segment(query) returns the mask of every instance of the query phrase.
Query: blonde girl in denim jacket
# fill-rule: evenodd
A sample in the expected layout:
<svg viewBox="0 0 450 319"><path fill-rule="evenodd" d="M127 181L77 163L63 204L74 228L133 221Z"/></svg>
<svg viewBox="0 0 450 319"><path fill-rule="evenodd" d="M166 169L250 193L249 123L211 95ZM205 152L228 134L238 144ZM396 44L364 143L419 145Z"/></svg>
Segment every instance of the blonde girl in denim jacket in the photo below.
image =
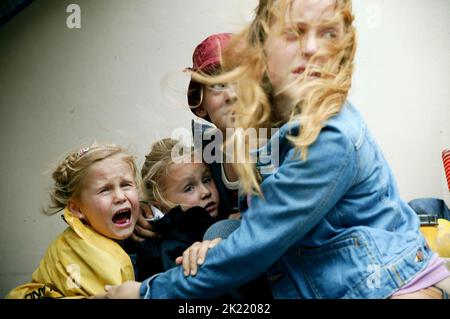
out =
<svg viewBox="0 0 450 319"><path fill-rule="evenodd" d="M238 151L245 150L246 162L234 164L243 190L249 197L250 207L242 215L241 226L208 252L207 257L195 276L184 277L181 266L154 276L141 283L132 282L110 288L106 294L107 298L124 297L147 298L211 298L265 273L269 277L274 298L444 298L449 289L450 272L445 266L446 260L439 258L429 247L419 230L419 221L415 213L400 197L396 183L388 164L357 109L346 100L351 84L356 43L351 0L260 0L253 22L229 44L223 67L231 72L218 77L202 79L211 83L234 83L238 99L232 111L232 126L242 128L280 128L263 147L252 149L250 140L244 136L245 132L237 130L230 141ZM278 162L272 168L261 160L259 154L278 154ZM256 164L249 159L256 155Z"/></svg>

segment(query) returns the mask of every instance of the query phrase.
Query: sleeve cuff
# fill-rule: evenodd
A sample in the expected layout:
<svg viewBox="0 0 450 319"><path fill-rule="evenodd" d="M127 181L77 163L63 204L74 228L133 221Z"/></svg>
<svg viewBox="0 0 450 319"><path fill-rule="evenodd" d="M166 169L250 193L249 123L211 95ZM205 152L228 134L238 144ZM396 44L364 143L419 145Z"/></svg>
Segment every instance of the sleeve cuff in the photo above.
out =
<svg viewBox="0 0 450 319"><path fill-rule="evenodd" d="M150 283L155 277L159 275L160 274L156 274L143 281L140 287L139 291L141 299L151 299L150 288Z"/></svg>

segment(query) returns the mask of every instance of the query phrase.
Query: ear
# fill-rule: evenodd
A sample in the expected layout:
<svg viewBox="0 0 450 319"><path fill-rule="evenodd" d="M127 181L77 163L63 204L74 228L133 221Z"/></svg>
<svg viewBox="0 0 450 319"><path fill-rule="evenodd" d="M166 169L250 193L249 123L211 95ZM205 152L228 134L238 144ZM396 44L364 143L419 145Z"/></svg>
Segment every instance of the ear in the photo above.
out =
<svg viewBox="0 0 450 319"><path fill-rule="evenodd" d="M198 117L202 118L205 118L208 114L206 110L203 106L202 104L200 105L196 108L195 107L194 112Z"/></svg>
<svg viewBox="0 0 450 319"><path fill-rule="evenodd" d="M70 211L73 215L81 220L85 221L86 220L86 216L82 213L81 208L79 201L78 201L74 199L70 199L68 202L68 207Z"/></svg>

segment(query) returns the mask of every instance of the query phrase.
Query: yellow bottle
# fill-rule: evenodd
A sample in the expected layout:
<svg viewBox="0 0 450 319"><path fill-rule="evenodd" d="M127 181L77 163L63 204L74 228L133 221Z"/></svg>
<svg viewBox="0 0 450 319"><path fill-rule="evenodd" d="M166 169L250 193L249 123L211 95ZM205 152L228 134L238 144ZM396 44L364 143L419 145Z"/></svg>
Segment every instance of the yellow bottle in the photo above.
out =
<svg viewBox="0 0 450 319"><path fill-rule="evenodd" d="M437 252L436 246L436 242L438 234L438 220L436 216L430 215L418 215L420 222L421 226L421 230L426 239L428 244L433 251Z"/></svg>
<svg viewBox="0 0 450 319"><path fill-rule="evenodd" d="M431 249L437 253L441 257L450 258L450 222L445 219L438 219L437 216L427 215L418 215L421 223L421 230L425 237Z"/></svg>
<svg viewBox="0 0 450 319"><path fill-rule="evenodd" d="M450 221L449 221L445 219L438 219L438 232L436 240L436 251L441 257L450 258Z"/></svg>

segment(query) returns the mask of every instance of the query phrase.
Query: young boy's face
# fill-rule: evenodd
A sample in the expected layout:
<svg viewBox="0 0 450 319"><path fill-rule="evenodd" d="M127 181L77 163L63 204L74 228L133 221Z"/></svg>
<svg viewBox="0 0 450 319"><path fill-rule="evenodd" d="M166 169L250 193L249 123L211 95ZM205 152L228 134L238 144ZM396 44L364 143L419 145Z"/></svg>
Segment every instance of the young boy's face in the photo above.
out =
<svg viewBox="0 0 450 319"><path fill-rule="evenodd" d="M201 105L195 109L196 115L202 118L210 117L208 118L225 136L227 127L230 127L230 123L228 123L228 115L230 110L230 106L236 101L236 95L234 89L230 86L219 84L209 86L203 85L203 99Z"/></svg>
<svg viewBox="0 0 450 319"><path fill-rule="evenodd" d="M138 193L133 172L129 164L125 162L122 159L111 157L95 163L88 168L79 199L73 200L69 203L69 207L74 215L86 221L93 229L107 237L118 240L122 240L128 238L133 232L139 212L139 206Z"/></svg>
<svg viewBox="0 0 450 319"><path fill-rule="evenodd" d="M202 163L172 163L169 167L168 173L164 180L165 189L164 193L167 200L178 205L181 205L183 210L185 210L197 206L204 207L211 217L218 217L219 199L218 191L207 166Z"/></svg>

